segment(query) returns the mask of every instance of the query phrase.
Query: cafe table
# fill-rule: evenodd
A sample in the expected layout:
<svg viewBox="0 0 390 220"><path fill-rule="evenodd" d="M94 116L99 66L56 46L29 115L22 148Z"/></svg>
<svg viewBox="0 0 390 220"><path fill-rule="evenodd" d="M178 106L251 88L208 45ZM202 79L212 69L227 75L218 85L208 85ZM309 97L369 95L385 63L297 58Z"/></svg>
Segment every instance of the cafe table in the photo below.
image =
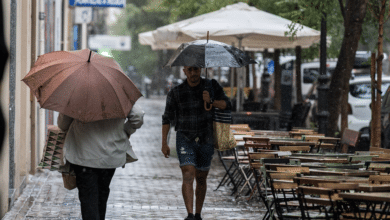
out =
<svg viewBox="0 0 390 220"><path fill-rule="evenodd" d="M371 175L378 175L379 173L378 171L366 170L356 170L350 169L330 168L313 168L315 169L310 169L310 175L314 175L335 176L345 176L368 177Z"/></svg>
<svg viewBox="0 0 390 220"><path fill-rule="evenodd" d="M333 168L350 169L356 169L365 168L365 164L363 163L350 164L348 163L331 163L313 162L303 162L302 161L301 166L303 166L311 168Z"/></svg>
<svg viewBox="0 0 390 220"><path fill-rule="evenodd" d="M318 157L300 156L289 156L286 158L293 159L297 159L301 161L301 163L306 162L314 162L331 163L346 163L348 162L347 158L343 157Z"/></svg>
<svg viewBox="0 0 390 220"><path fill-rule="evenodd" d="M325 182L341 183L342 182L361 183L368 183L368 178L361 177L347 176L308 176L307 175L300 177L296 177L294 178L294 182L296 182L300 184L312 184L317 186L318 183Z"/></svg>
<svg viewBox="0 0 390 220"><path fill-rule="evenodd" d="M338 153L292 153L292 156L301 156L318 157L338 157L345 158L343 157L347 158L349 156L354 156L354 154Z"/></svg>

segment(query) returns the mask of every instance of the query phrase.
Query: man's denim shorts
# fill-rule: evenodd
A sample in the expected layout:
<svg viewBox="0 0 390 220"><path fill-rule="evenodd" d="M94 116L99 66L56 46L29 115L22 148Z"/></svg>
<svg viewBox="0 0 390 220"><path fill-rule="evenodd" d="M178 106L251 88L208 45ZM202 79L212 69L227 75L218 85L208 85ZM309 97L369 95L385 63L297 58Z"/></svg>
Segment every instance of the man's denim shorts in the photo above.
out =
<svg viewBox="0 0 390 220"><path fill-rule="evenodd" d="M176 136L176 149L180 164L180 167L188 165L193 165L197 170L204 171L210 171L211 162L214 152L213 139L212 135L204 135L207 136L202 138L200 137L196 137L190 140L188 137L179 131L177 131Z"/></svg>

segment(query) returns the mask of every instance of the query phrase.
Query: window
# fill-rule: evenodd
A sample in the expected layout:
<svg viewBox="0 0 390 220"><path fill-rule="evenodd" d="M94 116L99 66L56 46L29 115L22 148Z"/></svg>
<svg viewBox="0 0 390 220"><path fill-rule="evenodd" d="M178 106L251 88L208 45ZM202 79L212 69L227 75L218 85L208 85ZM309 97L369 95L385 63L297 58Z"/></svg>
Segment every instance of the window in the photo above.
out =
<svg viewBox="0 0 390 220"><path fill-rule="evenodd" d="M371 82L364 82L366 83L351 84L350 87L350 92L353 97L364 99L371 99ZM382 95L383 97L385 93L390 85L390 82L382 82L381 91L382 91Z"/></svg>

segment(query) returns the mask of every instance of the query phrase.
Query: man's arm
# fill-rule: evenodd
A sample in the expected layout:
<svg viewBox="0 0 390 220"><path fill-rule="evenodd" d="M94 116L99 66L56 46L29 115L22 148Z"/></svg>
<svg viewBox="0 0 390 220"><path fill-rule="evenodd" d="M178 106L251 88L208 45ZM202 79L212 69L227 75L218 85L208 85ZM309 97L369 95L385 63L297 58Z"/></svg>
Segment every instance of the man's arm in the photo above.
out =
<svg viewBox="0 0 390 220"><path fill-rule="evenodd" d="M227 97L223 89L219 83L215 80L213 78L212 83L212 84L214 91L214 96L215 100L213 106L223 110L225 109L227 110L231 110L232 106L231 105L230 98Z"/></svg>
<svg viewBox="0 0 390 220"><path fill-rule="evenodd" d="M162 148L161 150L165 157L168 158L169 158L170 153L170 149L168 145L167 139L170 128L170 124L163 124L162 127Z"/></svg>
<svg viewBox="0 0 390 220"><path fill-rule="evenodd" d="M176 109L176 103L174 97L173 91L171 90L170 90L167 95L166 104L165 110L163 115L162 116L162 148L161 150L165 157L168 158L170 154L170 149L168 145L168 141L167 139L170 128L170 124L174 121Z"/></svg>
<svg viewBox="0 0 390 220"><path fill-rule="evenodd" d="M62 130L65 131L67 131L69 128L74 119L61 113L59 113L57 120L58 127Z"/></svg>
<svg viewBox="0 0 390 220"><path fill-rule="evenodd" d="M225 100L214 100L213 104L213 108L214 107L218 108L222 110L226 109L227 105ZM208 103L210 103L210 97L209 92L205 90L204 92L203 90L203 100L207 102Z"/></svg>
<svg viewBox="0 0 390 220"><path fill-rule="evenodd" d="M226 109L226 107L227 105L225 100L216 100L213 102L213 106L222 110Z"/></svg>
<svg viewBox="0 0 390 220"><path fill-rule="evenodd" d="M132 135L133 133L143 125L143 120L144 112L140 107L139 105L135 104L134 104L128 116L127 117L128 119L124 126L124 129L128 136Z"/></svg>

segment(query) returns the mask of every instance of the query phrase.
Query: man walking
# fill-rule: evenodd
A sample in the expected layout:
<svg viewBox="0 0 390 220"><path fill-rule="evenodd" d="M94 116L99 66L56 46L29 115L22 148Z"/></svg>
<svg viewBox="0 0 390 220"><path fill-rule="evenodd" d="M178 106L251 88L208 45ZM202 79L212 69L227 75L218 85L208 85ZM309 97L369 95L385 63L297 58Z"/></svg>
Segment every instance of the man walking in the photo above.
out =
<svg viewBox="0 0 390 220"><path fill-rule="evenodd" d="M129 139L130 135L142 126L144 113L142 109L135 103L127 117L127 121L121 118L115 119L108 119L88 123L84 123L62 114L58 115L58 125L63 131L67 131L64 147L66 150L65 157L73 169L76 175L76 184L79 191L79 198L81 205L82 220L105 220L107 202L110 190L109 186L116 168L123 166L128 162L132 162L138 160L133 151Z"/></svg>
<svg viewBox="0 0 390 220"><path fill-rule="evenodd" d="M176 148L183 176L182 191L184 201L188 214L186 220L201 220L201 213L207 189L207 178L210 168L212 157L214 152L213 139L213 124L211 111L206 111L204 107L204 101L208 103L212 103L214 107L221 109L231 109L231 104L220 85L215 80L211 80L212 89L214 93L214 100L211 100L209 92L205 90L205 86L208 82L200 77L201 69L197 67L193 67L185 66L183 70L187 78L183 83L171 89L167 96L165 112L162 118L162 152L167 159L170 154L170 149L167 143L167 138L171 123L175 123L176 137ZM193 213L193 203L194 191L193 186L194 178L196 181L196 188L195 190L196 202L195 217Z"/></svg>

